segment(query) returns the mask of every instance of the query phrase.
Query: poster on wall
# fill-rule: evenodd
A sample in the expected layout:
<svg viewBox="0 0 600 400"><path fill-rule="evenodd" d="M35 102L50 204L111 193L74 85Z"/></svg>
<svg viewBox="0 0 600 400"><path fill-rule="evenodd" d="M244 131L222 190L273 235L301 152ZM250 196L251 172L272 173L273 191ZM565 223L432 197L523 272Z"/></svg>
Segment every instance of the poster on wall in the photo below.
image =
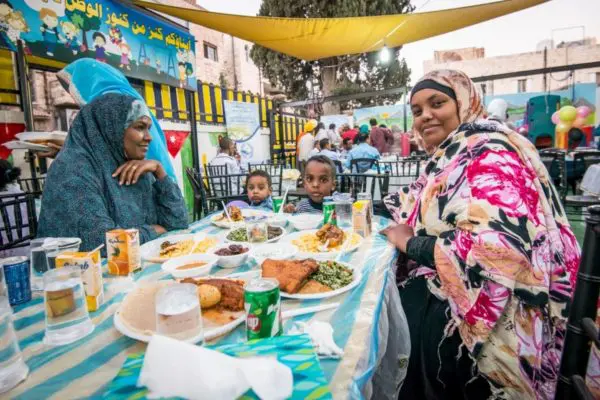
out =
<svg viewBox="0 0 600 400"><path fill-rule="evenodd" d="M396 124L400 129L404 130L404 105L399 104L397 105L381 106L362 108L354 110L354 118L358 126L365 124L369 125L369 120L374 117L377 121L378 125L384 124L389 128ZM412 115L408 107L406 111L407 116L406 127L410 130L412 123Z"/></svg>
<svg viewBox="0 0 600 400"><path fill-rule="evenodd" d="M324 115L320 117L320 121L324 124L326 128L329 128L330 124L335 124L336 126L335 130L339 130L344 124L348 124L348 125L352 124L352 117L347 115L340 114L336 115Z"/></svg>
<svg viewBox="0 0 600 400"><path fill-rule="evenodd" d="M94 58L99 61L107 63L121 70L125 75L139 79L162 83L196 91L195 70L195 38L185 30L153 18L127 5L112 0L11 0L0 2L0 47L15 51L18 40L23 41L26 54L68 63L83 57Z"/></svg>
<svg viewBox="0 0 600 400"><path fill-rule="evenodd" d="M232 101L224 101L225 118L228 137L235 141L241 157L241 163L245 168L249 162L259 162L263 160L256 160L255 150L258 146L260 141L260 124L258 104Z"/></svg>

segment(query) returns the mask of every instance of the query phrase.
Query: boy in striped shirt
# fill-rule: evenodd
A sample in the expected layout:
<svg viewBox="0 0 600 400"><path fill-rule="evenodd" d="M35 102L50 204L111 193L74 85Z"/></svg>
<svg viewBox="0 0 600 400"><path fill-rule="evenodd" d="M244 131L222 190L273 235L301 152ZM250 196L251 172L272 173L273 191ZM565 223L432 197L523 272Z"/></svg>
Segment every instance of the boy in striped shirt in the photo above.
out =
<svg viewBox="0 0 600 400"><path fill-rule="evenodd" d="M334 164L328 157L321 155L316 155L309 159L305 167L303 179L305 189L308 194L309 198L300 200L296 205L288 204L285 206L284 211L290 213L322 213L323 207L323 202L324 198L333 194L336 183L336 169Z"/></svg>

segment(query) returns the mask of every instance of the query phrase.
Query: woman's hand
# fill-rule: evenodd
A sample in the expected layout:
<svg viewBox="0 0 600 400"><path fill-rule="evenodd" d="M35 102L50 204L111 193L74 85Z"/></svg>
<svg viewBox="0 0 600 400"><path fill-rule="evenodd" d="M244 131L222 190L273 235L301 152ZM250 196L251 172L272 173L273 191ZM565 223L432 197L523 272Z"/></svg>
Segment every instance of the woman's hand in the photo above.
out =
<svg viewBox="0 0 600 400"><path fill-rule="evenodd" d="M166 172L160 163L155 160L131 160L119 166L112 176L119 179L119 185L127 184L125 185L135 184L143 174L150 172L153 173L157 180L163 180L166 176Z"/></svg>
<svg viewBox="0 0 600 400"><path fill-rule="evenodd" d="M284 205L284 210L283 208L284 213L290 213L290 214L295 212L296 210L295 205L291 203L287 203L289 204Z"/></svg>
<svg viewBox="0 0 600 400"><path fill-rule="evenodd" d="M155 224L157 225L152 225L152 226L157 234L160 235L161 235L167 232L167 231L163 226L159 225Z"/></svg>
<svg viewBox="0 0 600 400"><path fill-rule="evenodd" d="M410 238L414 237L414 232L413 228L408 225L404 224L393 226L386 228L379 233L385 235L390 243L391 243L399 249L404 253L406 253L407 243Z"/></svg>
<svg viewBox="0 0 600 400"><path fill-rule="evenodd" d="M62 146L50 142L45 145L50 149L48 151L44 152L39 152L37 153L38 157L43 158L54 158L62 148Z"/></svg>

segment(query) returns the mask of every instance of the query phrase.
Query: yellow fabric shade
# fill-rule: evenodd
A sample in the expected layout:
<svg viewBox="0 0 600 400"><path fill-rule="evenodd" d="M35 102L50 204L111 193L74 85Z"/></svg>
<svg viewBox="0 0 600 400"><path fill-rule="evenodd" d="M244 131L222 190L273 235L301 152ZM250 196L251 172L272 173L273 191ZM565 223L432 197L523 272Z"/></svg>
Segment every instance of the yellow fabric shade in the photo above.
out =
<svg viewBox="0 0 600 400"><path fill-rule="evenodd" d="M314 60L327 57L375 51L385 46L392 48L459 29L540 4L549 0L509 0L460 8L420 13L362 17L330 18L289 18L244 16L216 13L195 9L183 8L135 0L136 5L155 10L200 25L244 39L279 52L305 60Z"/></svg>

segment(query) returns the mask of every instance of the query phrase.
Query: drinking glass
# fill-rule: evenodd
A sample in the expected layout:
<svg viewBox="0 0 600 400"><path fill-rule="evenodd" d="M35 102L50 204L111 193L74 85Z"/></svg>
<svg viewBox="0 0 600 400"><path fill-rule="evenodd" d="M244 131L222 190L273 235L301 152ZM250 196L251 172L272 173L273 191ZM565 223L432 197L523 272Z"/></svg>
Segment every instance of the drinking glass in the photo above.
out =
<svg viewBox="0 0 600 400"><path fill-rule="evenodd" d="M162 335L172 337L181 340L185 340L196 337L200 338L197 343L203 342L203 330L202 315L196 285L187 283L172 284L160 289L156 295L156 332Z"/></svg>
<svg viewBox="0 0 600 400"><path fill-rule="evenodd" d="M29 370L23 359L13 325L13 319L12 310L6 296L0 296L0 393L8 392L27 377Z"/></svg>
<svg viewBox="0 0 600 400"><path fill-rule="evenodd" d="M45 239L35 239L31 241L30 248L31 276L31 286L33 291L43 291L43 274L49 270L55 267L53 262L48 258L52 257L52 261L55 259L59 252L59 243L55 241L49 241Z"/></svg>
<svg viewBox="0 0 600 400"><path fill-rule="evenodd" d="M51 345L63 345L71 343L90 334L95 329L87 310L86 300L81 275L81 270L77 267L61 267L63 268L49 270L43 275L46 324L44 343Z"/></svg>
<svg viewBox="0 0 600 400"><path fill-rule="evenodd" d="M352 211L353 199L350 194L346 193L334 193L335 212L336 212L338 226L343 229L348 228L352 226Z"/></svg>

